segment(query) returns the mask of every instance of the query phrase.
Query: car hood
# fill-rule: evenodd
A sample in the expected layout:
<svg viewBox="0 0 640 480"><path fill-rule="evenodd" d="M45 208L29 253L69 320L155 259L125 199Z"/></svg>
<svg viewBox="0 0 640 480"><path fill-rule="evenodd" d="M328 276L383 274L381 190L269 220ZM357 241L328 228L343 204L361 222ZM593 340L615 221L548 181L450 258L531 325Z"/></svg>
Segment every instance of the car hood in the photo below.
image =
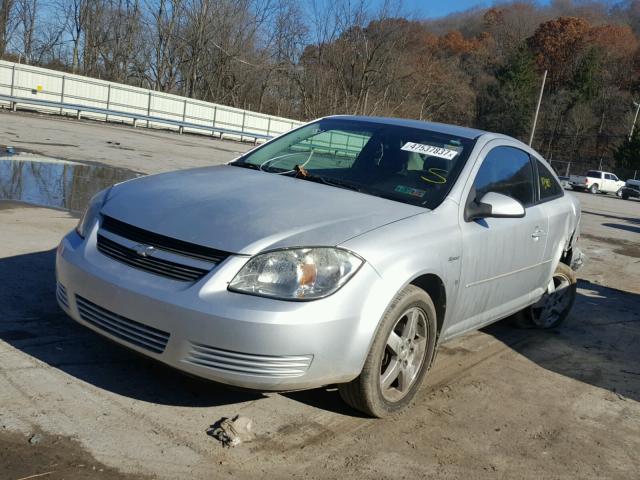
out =
<svg viewBox="0 0 640 480"><path fill-rule="evenodd" d="M223 165L148 176L118 184L112 190L101 212L119 220L156 233L189 242L235 253L251 255L266 249L300 246L335 246L349 239L392 222L428 211L422 208L352 191L276 174Z"/></svg>

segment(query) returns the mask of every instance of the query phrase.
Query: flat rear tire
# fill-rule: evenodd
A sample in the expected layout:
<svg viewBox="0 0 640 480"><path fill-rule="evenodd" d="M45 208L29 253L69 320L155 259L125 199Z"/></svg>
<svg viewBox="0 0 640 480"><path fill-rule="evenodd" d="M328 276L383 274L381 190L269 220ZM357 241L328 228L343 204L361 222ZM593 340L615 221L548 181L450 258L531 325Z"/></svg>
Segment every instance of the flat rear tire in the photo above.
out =
<svg viewBox="0 0 640 480"><path fill-rule="evenodd" d="M521 311L516 315L515 322L517 326L527 328L552 329L558 327L567 317L573 305L577 294L577 279L574 271L567 265L561 262L557 266L546 292L540 300L534 304Z"/></svg>

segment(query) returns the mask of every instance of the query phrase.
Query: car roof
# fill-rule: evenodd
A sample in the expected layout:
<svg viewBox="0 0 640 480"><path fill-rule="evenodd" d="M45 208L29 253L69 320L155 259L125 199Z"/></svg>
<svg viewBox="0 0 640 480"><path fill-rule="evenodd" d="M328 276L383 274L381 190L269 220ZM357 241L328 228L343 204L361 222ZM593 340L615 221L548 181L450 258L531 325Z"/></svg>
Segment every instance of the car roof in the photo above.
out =
<svg viewBox="0 0 640 480"><path fill-rule="evenodd" d="M470 139L476 139L481 136L490 133L482 130L441 123L407 119L384 117L361 116L347 115L332 115L324 118L333 119L341 119L366 122L394 125L403 127L420 129L433 131L439 133ZM498 136L503 136L498 134L491 134Z"/></svg>

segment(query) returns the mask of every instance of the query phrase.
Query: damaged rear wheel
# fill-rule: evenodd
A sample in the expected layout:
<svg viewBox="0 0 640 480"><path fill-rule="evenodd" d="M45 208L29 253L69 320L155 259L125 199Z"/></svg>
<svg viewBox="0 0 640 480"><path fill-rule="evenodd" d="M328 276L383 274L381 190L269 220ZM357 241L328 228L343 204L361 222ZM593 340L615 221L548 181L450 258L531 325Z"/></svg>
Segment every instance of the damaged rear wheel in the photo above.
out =
<svg viewBox="0 0 640 480"><path fill-rule="evenodd" d="M516 322L519 326L526 326L545 329L555 328L565 320L569 313L575 300L577 288L577 280L574 271L567 265L560 262L557 267L544 295L539 301L523 310L517 315Z"/></svg>

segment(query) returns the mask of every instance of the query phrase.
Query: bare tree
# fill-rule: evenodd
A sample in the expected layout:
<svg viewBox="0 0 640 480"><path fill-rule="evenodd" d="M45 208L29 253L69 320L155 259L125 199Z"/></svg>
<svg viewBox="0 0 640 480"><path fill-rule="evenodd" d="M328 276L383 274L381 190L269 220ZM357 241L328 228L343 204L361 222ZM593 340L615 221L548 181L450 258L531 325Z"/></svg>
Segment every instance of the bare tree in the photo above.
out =
<svg viewBox="0 0 640 480"><path fill-rule="evenodd" d="M64 33L68 35L71 46L71 69L73 73L78 73L80 65L81 43L83 37L90 12L90 4L91 0L58 0L55 7L62 12L64 20Z"/></svg>
<svg viewBox="0 0 640 480"><path fill-rule="evenodd" d="M14 7L14 0L0 0L0 57L4 56L9 41L12 28Z"/></svg>
<svg viewBox="0 0 640 480"><path fill-rule="evenodd" d="M145 5L146 10L145 23L150 49L148 63L150 82L155 90L168 92L174 90L178 80L180 63L182 59L183 50L182 41L180 37L184 13L184 0L158 0L156 1L148 1Z"/></svg>
<svg viewBox="0 0 640 480"><path fill-rule="evenodd" d="M36 21L38 5L38 0L16 0L16 14L18 26L21 36L20 54L24 57L26 64L30 63L32 58L35 44L36 30Z"/></svg>

